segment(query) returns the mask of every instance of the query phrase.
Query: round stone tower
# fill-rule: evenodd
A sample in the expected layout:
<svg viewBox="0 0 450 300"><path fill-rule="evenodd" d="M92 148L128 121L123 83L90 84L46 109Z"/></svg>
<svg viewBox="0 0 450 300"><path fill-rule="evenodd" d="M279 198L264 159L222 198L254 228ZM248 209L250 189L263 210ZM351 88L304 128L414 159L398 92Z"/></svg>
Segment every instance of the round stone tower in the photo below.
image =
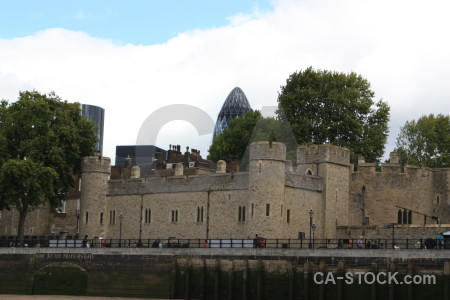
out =
<svg viewBox="0 0 450 300"><path fill-rule="evenodd" d="M282 224L282 212L284 203L285 181L286 149L284 143L272 142L257 142L250 145L249 160L249 194L247 232L248 235L253 236L256 234L268 238L275 238L283 236Z"/></svg>
<svg viewBox="0 0 450 300"><path fill-rule="evenodd" d="M107 182L109 179L111 172L111 162L110 158L98 156L92 156L83 158L81 166L81 184L80 207L80 217L79 221L80 231L80 236L89 235L89 238L104 236L106 235L107 216L106 207Z"/></svg>

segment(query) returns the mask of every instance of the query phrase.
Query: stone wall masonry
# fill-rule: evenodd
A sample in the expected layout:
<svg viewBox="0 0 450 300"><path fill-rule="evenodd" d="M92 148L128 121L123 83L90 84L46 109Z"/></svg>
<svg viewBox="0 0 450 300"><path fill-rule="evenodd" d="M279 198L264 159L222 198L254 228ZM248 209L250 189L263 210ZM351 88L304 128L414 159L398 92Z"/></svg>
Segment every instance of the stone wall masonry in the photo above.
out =
<svg viewBox="0 0 450 300"><path fill-rule="evenodd" d="M291 187L304 189L314 191L322 191L323 185L323 183L322 178L318 177L319 176L306 175L302 173L296 173L290 172L286 174L286 180L285 185Z"/></svg>
<svg viewBox="0 0 450 300"><path fill-rule="evenodd" d="M449 299L449 264L447 251L402 250L318 249L310 250L272 249L165 249L123 248L119 250L103 248L49 249L6 248L0 254L0 294L8 293L21 294L85 295L94 296L187 299L234 299L238 300L287 299L369 299ZM398 272L397 278L400 282L405 274L432 274L437 278L434 284L411 285L389 284L343 284L338 280L336 284L315 284L312 278L318 271L325 275L329 271L335 276L343 276L345 272Z"/></svg>
<svg viewBox="0 0 450 300"><path fill-rule="evenodd" d="M131 194L162 193L185 192L192 192L214 190L223 190L234 189L239 190L244 189L248 189L248 172L243 172L241 173L233 173L202 175L182 176L162 177L151 177L126 180L112 180L108 181L108 189L107 193L109 196Z"/></svg>
<svg viewBox="0 0 450 300"><path fill-rule="evenodd" d="M446 196L445 187L446 176L450 173L449 169L439 172L429 169L412 166L406 166L404 173L400 172L399 165L383 164L382 168L382 172L375 172L375 167L359 167L357 172L352 173L350 183L350 209L355 216L353 224L360 226L364 209L366 217L369 217L369 224L376 224L380 225L393 222L397 223L398 210L402 210L396 206L404 207L430 216L438 216L441 223L450 223L449 207L447 203L448 196ZM424 223L424 218L421 214L412 213L412 224L420 225ZM427 223L430 224L437 223L428 216ZM439 207L436 201L438 194L441 202ZM365 191L364 196L362 191L364 187Z"/></svg>
<svg viewBox="0 0 450 300"><path fill-rule="evenodd" d="M289 237L293 238L297 237L298 232L304 232L307 239L309 239L310 231L310 218L309 211L310 209L314 210L313 223L316 224L322 224L323 220L322 205L322 194L319 192L287 187L285 191L285 204L283 208L283 214L282 221L279 223L283 225L283 237ZM321 227L318 225L313 235L317 238L325 238L325 233ZM287 221L287 210L290 210L289 223Z"/></svg>
<svg viewBox="0 0 450 300"><path fill-rule="evenodd" d="M321 225L326 237L331 237L336 235L336 226L343 225L349 225L349 217L350 213L349 208L349 172L350 166L341 165L330 163L321 163L319 166L319 175L323 180L324 189L322 194L323 198L322 218L323 222L317 225Z"/></svg>

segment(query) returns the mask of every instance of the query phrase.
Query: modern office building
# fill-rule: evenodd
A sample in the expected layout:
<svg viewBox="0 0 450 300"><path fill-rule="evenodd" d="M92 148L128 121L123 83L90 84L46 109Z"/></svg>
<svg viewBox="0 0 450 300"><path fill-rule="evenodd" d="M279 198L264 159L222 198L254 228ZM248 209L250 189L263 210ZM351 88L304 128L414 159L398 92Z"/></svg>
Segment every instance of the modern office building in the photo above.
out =
<svg viewBox="0 0 450 300"><path fill-rule="evenodd" d="M103 146L104 124L104 119L105 111L103 108L96 106L87 104L83 104L81 105L82 111L82 115L86 117L89 120L93 121L96 127L97 127L96 134L98 140L96 144L96 150L101 156L103 153Z"/></svg>
<svg viewBox="0 0 450 300"><path fill-rule="evenodd" d="M235 87L230 93L226 99L218 115L214 130L213 139L218 135L222 133L228 126L229 122L233 119L252 109L243 91L239 87Z"/></svg>
<svg viewBox="0 0 450 300"><path fill-rule="evenodd" d="M132 165L137 165L139 166L148 164L152 164L156 157L156 152L161 152L163 160L166 160L167 155L167 151L158 147L151 145L121 145L116 147L116 155L115 164L118 166L125 166L125 158L129 157L132 158Z"/></svg>

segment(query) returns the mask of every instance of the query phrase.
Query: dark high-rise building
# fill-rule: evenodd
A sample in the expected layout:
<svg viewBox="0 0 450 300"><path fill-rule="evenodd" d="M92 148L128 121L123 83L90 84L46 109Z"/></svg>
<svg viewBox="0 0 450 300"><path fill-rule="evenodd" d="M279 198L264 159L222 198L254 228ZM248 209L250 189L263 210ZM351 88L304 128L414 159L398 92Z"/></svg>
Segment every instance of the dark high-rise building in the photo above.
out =
<svg viewBox="0 0 450 300"><path fill-rule="evenodd" d="M215 126L213 137L213 139L218 135L222 133L228 126L229 122L233 119L252 109L243 91L239 87L235 87L230 93L226 99L219 113Z"/></svg>
<svg viewBox="0 0 450 300"><path fill-rule="evenodd" d="M86 117L89 120L93 121L95 126L97 127L96 131L96 135L98 140L96 144L96 150L101 156L103 153L103 144L104 124L104 120L105 110L102 108L97 106L85 104L82 104L81 107L82 111L82 115Z"/></svg>
<svg viewBox="0 0 450 300"><path fill-rule="evenodd" d="M124 145L120 146L116 146L116 155L115 164L118 166L125 166L125 160L129 155L132 160L132 165L142 165L151 164L156 158L156 152L161 152L163 160L167 160L167 151L155 146L151 145Z"/></svg>

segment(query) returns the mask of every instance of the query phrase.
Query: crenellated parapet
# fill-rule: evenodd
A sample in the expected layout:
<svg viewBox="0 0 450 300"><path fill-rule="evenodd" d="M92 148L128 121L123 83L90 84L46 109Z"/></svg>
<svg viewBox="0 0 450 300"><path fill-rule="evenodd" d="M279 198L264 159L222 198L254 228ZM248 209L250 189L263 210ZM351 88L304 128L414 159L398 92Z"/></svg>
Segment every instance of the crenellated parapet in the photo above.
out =
<svg viewBox="0 0 450 300"><path fill-rule="evenodd" d="M341 147L328 144L322 145L300 146L297 149L297 164L307 164L316 163L327 162L346 165L350 165L350 151L346 148Z"/></svg>
<svg viewBox="0 0 450 300"><path fill-rule="evenodd" d="M107 157L97 156L90 156L88 157L84 157L81 163L81 172L84 173L106 173L110 174L111 172L111 159Z"/></svg>

